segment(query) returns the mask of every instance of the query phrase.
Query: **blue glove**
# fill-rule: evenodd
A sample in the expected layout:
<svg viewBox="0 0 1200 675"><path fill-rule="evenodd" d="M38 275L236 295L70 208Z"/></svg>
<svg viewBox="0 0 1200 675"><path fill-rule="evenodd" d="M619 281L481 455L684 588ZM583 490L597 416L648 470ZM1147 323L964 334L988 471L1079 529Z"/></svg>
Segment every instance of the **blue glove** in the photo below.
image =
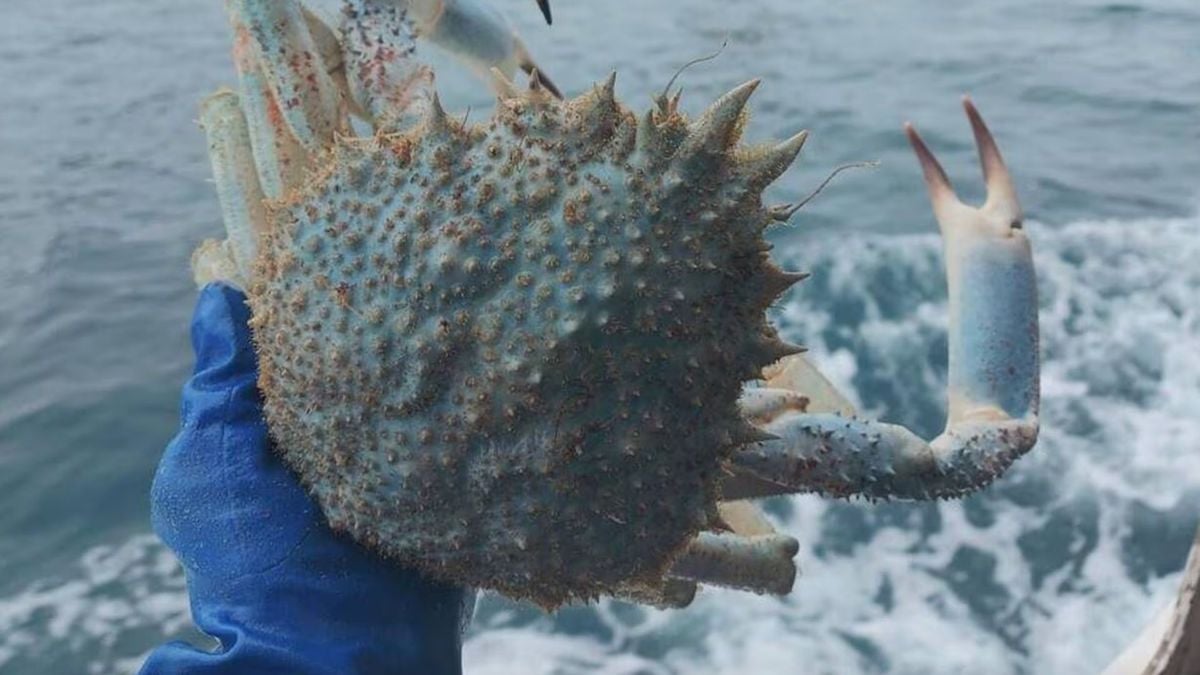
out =
<svg viewBox="0 0 1200 675"><path fill-rule="evenodd" d="M256 361L248 326L249 310L241 292L224 285L211 285L202 290L191 329L196 358L195 373L183 389L182 428L166 450L152 487L152 520L155 531L181 560L187 574L193 620L203 631L221 641L220 651L209 653L179 642L161 646L150 655L141 672L156 675L226 674L435 675L461 672L461 624L468 597L462 589L433 583L389 563L329 529L317 505L272 452L256 385Z"/></svg>

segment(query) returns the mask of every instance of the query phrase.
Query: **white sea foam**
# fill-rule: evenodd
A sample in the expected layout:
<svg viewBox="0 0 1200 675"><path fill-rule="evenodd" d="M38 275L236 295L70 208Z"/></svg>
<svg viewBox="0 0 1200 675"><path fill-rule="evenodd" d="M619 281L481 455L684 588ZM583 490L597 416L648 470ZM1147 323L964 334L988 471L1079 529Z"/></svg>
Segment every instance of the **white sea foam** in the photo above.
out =
<svg viewBox="0 0 1200 675"><path fill-rule="evenodd" d="M125 672L135 670L137 663L130 660L155 641L179 634L189 626L190 619L183 575L173 555L152 534L137 535L116 546L100 546L89 551L80 559L73 578L36 583L16 594L0 598L0 672L30 673L29 668L65 654L82 655L90 673ZM131 638L142 641L141 649L129 653Z"/></svg>
<svg viewBox="0 0 1200 675"><path fill-rule="evenodd" d="M802 572L793 594L781 600L707 589L689 611L657 612L606 602L551 618L487 597L465 648L466 672L479 674L788 673L1009 674L1098 672L1174 592L1187 543L1200 511L1200 440L1200 219L1076 223L1062 228L1032 226L1041 285L1044 368L1043 434L1038 448L986 494L961 502L926 505L865 505L799 497L770 505L780 527L800 538ZM935 433L942 407L945 314L938 242L933 236L902 236L781 247L783 261L818 272L813 282L796 292L777 318L787 333L811 346L816 360L867 411ZM0 600L0 671L29 673L51 655L73 654L93 672L131 672L152 644L186 631L188 612L179 568L152 536L144 535L84 555L73 578L44 581Z"/></svg>

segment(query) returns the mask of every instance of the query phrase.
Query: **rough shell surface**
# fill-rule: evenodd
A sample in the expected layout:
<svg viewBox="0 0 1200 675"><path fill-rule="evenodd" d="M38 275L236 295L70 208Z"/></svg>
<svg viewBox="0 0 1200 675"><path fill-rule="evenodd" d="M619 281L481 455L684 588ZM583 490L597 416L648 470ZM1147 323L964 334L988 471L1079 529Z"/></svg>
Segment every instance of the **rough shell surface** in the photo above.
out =
<svg viewBox="0 0 1200 675"><path fill-rule="evenodd" d="M763 231L771 219L760 192L786 168L799 150L738 148L744 106L755 82L736 89L691 124L666 101L640 119L615 101L611 81L566 104L535 93L502 101L490 121L468 128L436 108L420 127L404 133L338 141L302 189L273 206L251 295L268 421L282 455L313 491L332 525L388 556L439 578L550 605L611 593L625 583L658 585L673 559L696 532L710 526L727 460L751 434L735 405L743 383L789 351L765 320L764 309L795 280L769 264Z"/></svg>

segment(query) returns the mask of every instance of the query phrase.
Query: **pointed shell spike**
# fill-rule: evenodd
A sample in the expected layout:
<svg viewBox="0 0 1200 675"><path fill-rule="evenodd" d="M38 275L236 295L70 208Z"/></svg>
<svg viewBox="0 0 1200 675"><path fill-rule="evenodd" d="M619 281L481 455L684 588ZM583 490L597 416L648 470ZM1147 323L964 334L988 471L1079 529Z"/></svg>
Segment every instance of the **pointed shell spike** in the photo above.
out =
<svg viewBox="0 0 1200 675"><path fill-rule="evenodd" d="M615 69L602 83L598 83L596 89L598 100L607 106L616 107L615 86L617 75Z"/></svg>
<svg viewBox="0 0 1200 675"><path fill-rule="evenodd" d="M802 149L809 135L808 131L804 130L784 141L761 152L761 154L746 161L745 170L751 182L756 185L764 187L772 183L785 173L795 161Z"/></svg>
<svg viewBox="0 0 1200 675"><path fill-rule="evenodd" d="M428 113L427 122L430 129L436 132L446 132L451 131L453 127L449 117L442 104L436 90L432 96L428 108Z"/></svg>
<svg viewBox="0 0 1200 675"><path fill-rule="evenodd" d="M637 129L637 147L640 152L651 152L658 142L660 136L655 117L656 113L652 107L640 117Z"/></svg>
<svg viewBox="0 0 1200 675"><path fill-rule="evenodd" d="M767 274L764 285L767 294L772 297L776 297L788 290L798 283L803 281L812 276L808 273L796 272L789 272L776 268L772 268Z"/></svg>
<svg viewBox="0 0 1200 675"><path fill-rule="evenodd" d="M536 67L530 68L528 88L530 92L541 92L545 89L541 79L540 72Z"/></svg>
<svg viewBox="0 0 1200 675"><path fill-rule="evenodd" d="M539 104L544 104L561 100L561 96L557 90L543 74L540 70L535 67L531 67L529 71L529 79L528 86L525 96L526 100Z"/></svg>
<svg viewBox="0 0 1200 675"><path fill-rule="evenodd" d="M651 98L653 105L651 108L651 113L664 117L668 114L668 109L669 101L664 95L657 95Z"/></svg>
<svg viewBox="0 0 1200 675"><path fill-rule="evenodd" d="M615 94L616 71L613 71L608 77L593 84L591 90L581 95L577 100L578 109L589 119L585 124L594 124L596 120L607 120L611 114L618 110L619 106Z"/></svg>
<svg viewBox="0 0 1200 675"><path fill-rule="evenodd" d="M739 124L743 112L750 97L761 83L761 79L754 79L735 88L720 98L710 106L694 125L688 138L678 152L681 157L686 158L703 153L721 153L737 141L735 132Z"/></svg>
<svg viewBox="0 0 1200 675"><path fill-rule="evenodd" d="M670 98L668 102L668 111L673 114L678 111L679 105L681 101L682 93L682 88L676 91L675 95Z"/></svg>
<svg viewBox="0 0 1200 675"><path fill-rule="evenodd" d="M792 356L807 353L809 350L805 347L783 341L775 341L771 346L773 354L776 358L776 361Z"/></svg>

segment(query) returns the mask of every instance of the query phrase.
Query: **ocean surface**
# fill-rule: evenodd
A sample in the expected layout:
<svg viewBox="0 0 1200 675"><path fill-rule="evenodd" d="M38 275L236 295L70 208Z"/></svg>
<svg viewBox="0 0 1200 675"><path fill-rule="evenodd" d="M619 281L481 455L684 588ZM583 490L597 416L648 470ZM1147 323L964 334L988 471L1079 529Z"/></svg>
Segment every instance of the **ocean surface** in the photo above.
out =
<svg viewBox="0 0 1200 675"><path fill-rule="evenodd" d="M937 232L899 125L910 118L923 130L967 199L982 194L971 136L957 100L969 91L987 117L1015 174L1037 255L1042 297L1044 423L1041 443L990 489L964 501L926 504L836 502L807 497L775 499L767 506L780 528L800 539L802 576L785 599L706 589L688 611L658 612L612 602L547 614L485 596L465 647L466 671L478 675L729 673L1092 674L1101 669L1172 595L1200 514L1200 4L1193 0L891 0L658 0L555 0L556 24L548 29L530 0L497 0L525 36L547 73L571 93L617 69L619 95L641 108L683 62L730 43L719 59L690 69L680 80L689 111L749 77L763 76L748 133L752 139L781 138L805 127L813 132L801 161L771 192L772 200L797 200L841 162L879 159L880 169L845 174L774 238L784 265L815 272L776 309L776 320L866 412L935 436L945 413L945 293ZM193 638L180 568L148 529L148 488L157 459L177 423L178 391L192 362L186 329L194 297L187 258L198 241L222 232L202 134L194 123L200 98L233 79L221 0L5 0L0 44L0 674L132 673L153 645L177 636ZM479 120L491 106L488 90L436 55L444 98Z"/></svg>

